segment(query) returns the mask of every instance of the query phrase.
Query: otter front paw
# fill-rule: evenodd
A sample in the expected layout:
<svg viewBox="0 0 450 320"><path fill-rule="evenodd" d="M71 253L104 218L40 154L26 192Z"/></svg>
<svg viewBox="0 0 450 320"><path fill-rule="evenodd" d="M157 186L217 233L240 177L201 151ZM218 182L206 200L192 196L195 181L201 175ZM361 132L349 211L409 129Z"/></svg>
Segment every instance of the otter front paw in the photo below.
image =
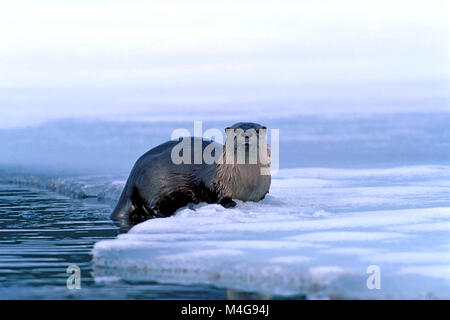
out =
<svg viewBox="0 0 450 320"><path fill-rule="evenodd" d="M232 208L236 206L237 205L236 202L235 202L229 197L224 197L226 198L222 198L219 202L223 207L228 208Z"/></svg>

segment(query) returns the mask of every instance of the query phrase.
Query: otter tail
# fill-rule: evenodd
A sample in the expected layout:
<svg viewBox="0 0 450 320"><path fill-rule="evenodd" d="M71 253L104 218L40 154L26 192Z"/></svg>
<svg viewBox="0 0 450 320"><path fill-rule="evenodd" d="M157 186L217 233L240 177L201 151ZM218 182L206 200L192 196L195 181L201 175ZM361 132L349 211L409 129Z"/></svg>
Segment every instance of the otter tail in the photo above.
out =
<svg viewBox="0 0 450 320"><path fill-rule="evenodd" d="M128 189L128 181L127 183L123 189L120 197L117 204L110 217L111 219L116 220L122 220L128 218L128 216L132 210L132 202L129 196L127 191Z"/></svg>

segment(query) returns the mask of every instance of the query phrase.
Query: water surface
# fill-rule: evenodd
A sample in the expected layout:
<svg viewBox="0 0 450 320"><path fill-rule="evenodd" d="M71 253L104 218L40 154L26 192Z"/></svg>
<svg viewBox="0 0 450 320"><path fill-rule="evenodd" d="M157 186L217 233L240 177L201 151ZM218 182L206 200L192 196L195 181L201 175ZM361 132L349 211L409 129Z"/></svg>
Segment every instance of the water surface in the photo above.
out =
<svg viewBox="0 0 450 320"><path fill-rule="evenodd" d="M112 206L94 201L79 200L59 195L53 192L30 187L7 184L0 184L0 299L126 299L221 299L225 298L226 291L209 286L195 286L167 285L148 282L133 283L122 281L114 281L106 283L95 283L92 273L92 260L91 251L95 242L100 240L114 238L119 232L118 228L109 218ZM78 265L81 270L81 290L70 290L65 286L69 275L66 270L69 265Z"/></svg>

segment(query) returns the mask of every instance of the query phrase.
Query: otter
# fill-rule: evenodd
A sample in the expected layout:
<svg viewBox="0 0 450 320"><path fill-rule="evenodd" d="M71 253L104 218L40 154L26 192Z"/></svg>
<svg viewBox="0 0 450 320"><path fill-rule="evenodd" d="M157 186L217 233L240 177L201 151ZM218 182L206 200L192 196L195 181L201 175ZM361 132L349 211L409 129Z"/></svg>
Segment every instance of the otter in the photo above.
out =
<svg viewBox="0 0 450 320"><path fill-rule="evenodd" d="M226 208L231 208L236 206L235 198L244 201L261 201L269 191L271 182L270 169L270 150L266 142L266 161L262 161L259 156L250 161L250 150L260 152L260 138L266 139L266 127L256 123L241 122L226 128L227 140L230 144L221 145L214 141L195 137L186 137L166 142L150 150L139 158L132 169L118 202L110 217L114 220L118 220L133 225L151 218L167 217L173 215L177 210L190 204L197 204L203 201L210 204L217 203ZM183 139L190 139L191 144L198 143L201 147L202 153L207 148L214 151L210 154L215 158L214 150L222 150L222 160L209 164L204 161L175 164L172 158L173 150ZM238 161L239 149L245 157ZM262 168L268 169L270 173L262 174ZM191 160L195 158L192 150Z"/></svg>

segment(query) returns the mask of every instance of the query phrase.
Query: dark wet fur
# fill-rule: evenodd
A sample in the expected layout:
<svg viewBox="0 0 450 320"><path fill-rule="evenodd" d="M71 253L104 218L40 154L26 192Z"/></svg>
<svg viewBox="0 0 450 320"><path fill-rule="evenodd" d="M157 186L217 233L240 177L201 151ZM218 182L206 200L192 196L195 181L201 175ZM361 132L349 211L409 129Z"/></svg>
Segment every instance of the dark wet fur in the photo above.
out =
<svg viewBox="0 0 450 320"><path fill-rule="evenodd" d="M169 141L154 148L146 153L138 159L132 170L116 207L111 216L112 219L131 224L136 224L152 218L168 217L174 214L177 210L190 204L197 204L201 202L211 203L218 203L227 208L235 207L236 203L229 197L225 195L212 183L215 179L217 164L185 164L175 165L171 159L171 151L181 140ZM194 141L201 141L202 151L214 141L190 137L193 151ZM191 161L195 160L192 153ZM245 128L253 126L246 124Z"/></svg>

